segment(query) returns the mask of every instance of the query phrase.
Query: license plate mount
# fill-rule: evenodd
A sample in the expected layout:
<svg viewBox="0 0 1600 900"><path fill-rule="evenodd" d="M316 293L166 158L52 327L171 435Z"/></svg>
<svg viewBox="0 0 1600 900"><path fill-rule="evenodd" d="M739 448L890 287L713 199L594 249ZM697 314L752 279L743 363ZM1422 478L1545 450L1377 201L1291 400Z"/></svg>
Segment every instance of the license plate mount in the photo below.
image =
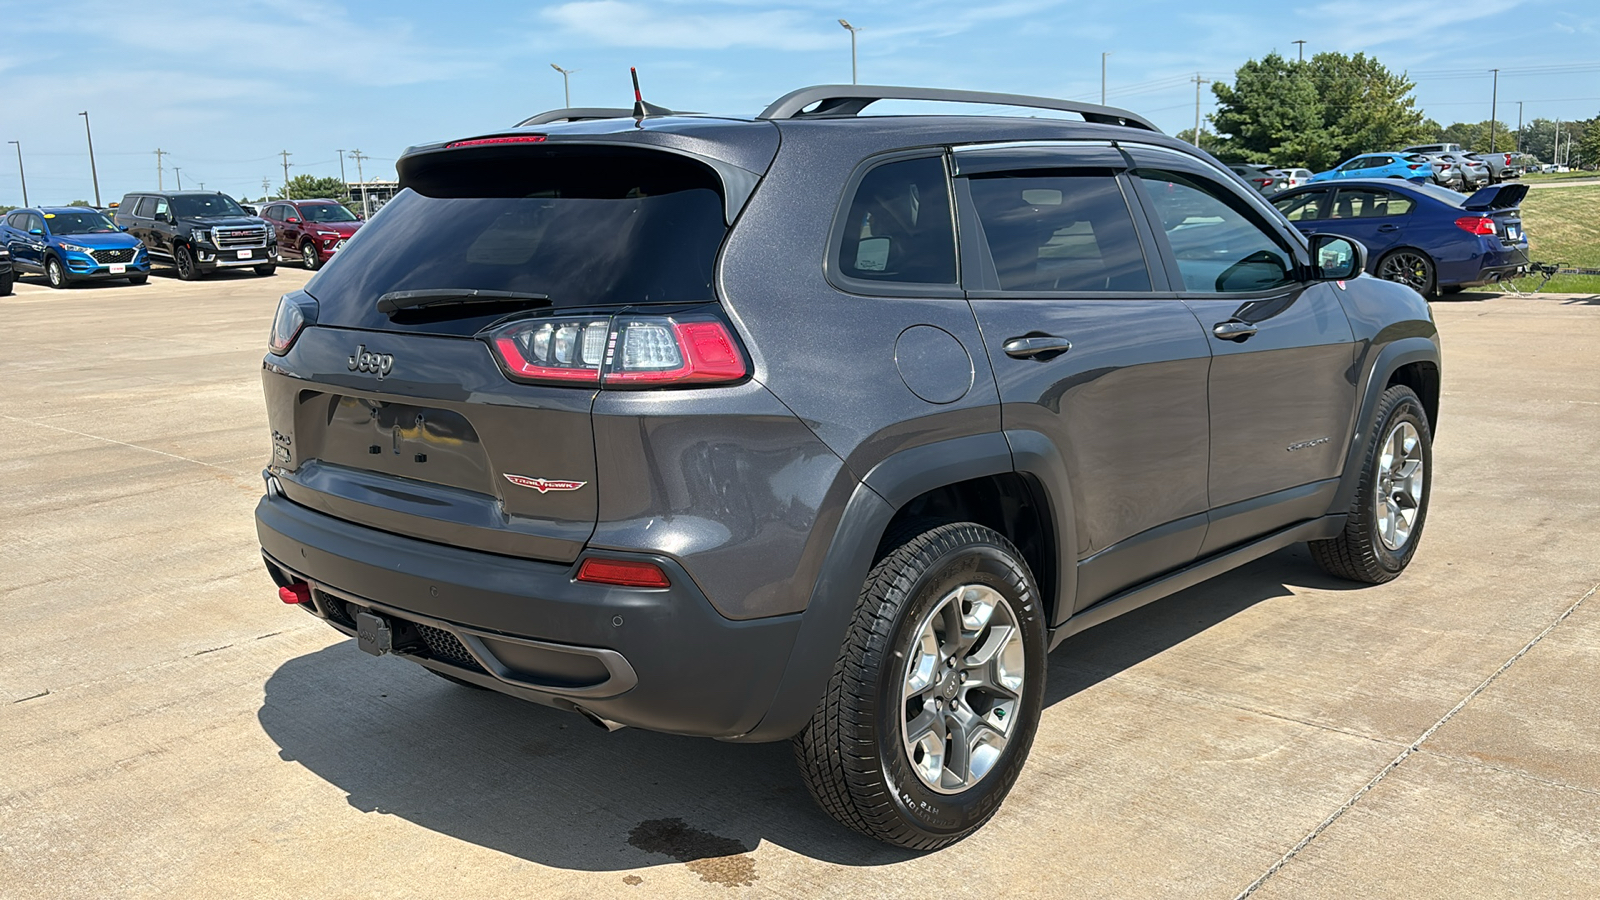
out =
<svg viewBox="0 0 1600 900"><path fill-rule="evenodd" d="M124 274L126 271L126 264L109 264L109 270L110 274Z"/></svg>
<svg viewBox="0 0 1600 900"><path fill-rule="evenodd" d="M237 250L237 259L250 259L252 256L252 250Z"/></svg>

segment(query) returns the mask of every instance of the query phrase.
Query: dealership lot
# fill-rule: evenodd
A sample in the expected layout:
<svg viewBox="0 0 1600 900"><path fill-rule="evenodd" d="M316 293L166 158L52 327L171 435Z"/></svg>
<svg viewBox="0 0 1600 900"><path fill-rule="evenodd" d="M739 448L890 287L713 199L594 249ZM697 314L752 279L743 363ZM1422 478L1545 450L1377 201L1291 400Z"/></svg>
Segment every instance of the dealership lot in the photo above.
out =
<svg viewBox="0 0 1600 900"><path fill-rule="evenodd" d="M498 897L927 895L930 883L954 895L1129 897L1333 897L1600 896L1600 595L1600 298L1463 296L1434 304L1446 355L1432 512L1416 563L1394 584L1361 589L1323 576L1295 547L1071 639L1053 653L1044 720L1029 764L999 817L970 840L929 856L888 849L842 831L811 804L782 745L739 746L625 730L609 736L575 716L449 685L405 661L367 658L327 626L280 602L260 563L251 516L269 446L257 374L275 301L309 274L287 266L268 279L244 273L184 284L159 271L148 284L51 291L31 277L1 302L0 400L0 680L0 896Z"/></svg>

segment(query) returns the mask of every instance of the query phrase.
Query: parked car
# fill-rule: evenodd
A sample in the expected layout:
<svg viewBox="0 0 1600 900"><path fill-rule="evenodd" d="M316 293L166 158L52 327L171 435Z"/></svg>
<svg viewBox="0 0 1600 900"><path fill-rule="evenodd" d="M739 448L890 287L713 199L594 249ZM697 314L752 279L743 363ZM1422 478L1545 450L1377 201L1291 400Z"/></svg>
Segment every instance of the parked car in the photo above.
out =
<svg viewBox="0 0 1600 900"><path fill-rule="evenodd" d="M1368 271L1378 277L1406 284L1424 296L1497 282L1521 274L1529 264L1527 236L1522 227L1519 206L1529 187L1510 183L1484 188L1468 197L1436 186L1370 180L1293 189L1271 200L1301 232L1340 234L1361 242L1368 250Z"/></svg>
<svg viewBox="0 0 1600 900"><path fill-rule="evenodd" d="M272 451L255 523L279 597L324 620L369 654L398 654L445 678L581 714L596 723L747 742L791 740L806 784L824 810L855 831L908 848L936 849L974 832L997 810L1027 757L1043 706L1048 650L1072 634L1300 540L1329 572L1369 584L1396 578L1413 558L1425 522L1439 392L1440 345L1427 305L1412 290L1364 275L1361 245L1337 234L1305 238L1215 160L1130 112L1059 100L942 90L829 85L790 92L753 119L676 118L639 103L638 119L544 122L407 149L397 164L402 191L305 286L280 300L262 367ZM881 98L1078 111L1087 121L999 116L856 117ZM400 704L419 691L410 683L387 695Z"/></svg>
<svg viewBox="0 0 1600 900"><path fill-rule="evenodd" d="M1434 155L1450 153L1458 154L1466 152L1459 143L1442 142L1408 147L1403 149L1401 153L1417 153L1427 155Z"/></svg>
<svg viewBox="0 0 1600 900"><path fill-rule="evenodd" d="M1451 190L1459 191L1464 189L1466 182L1465 167L1452 159L1440 154L1423 154L1429 161L1433 169L1432 183Z"/></svg>
<svg viewBox="0 0 1600 900"><path fill-rule="evenodd" d="M1372 153L1355 156L1332 170L1314 174L1309 182L1317 182L1350 178L1389 178L1413 181L1423 181L1431 178L1433 174L1432 166L1427 158L1418 154Z"/></svg>
<svg viewBox="0 0 1600 900"><path fill-rule="evenodd" d="M1507 152L1481 153L1469 152L1464 155L1470 160L1484 163L1488 168L1490 183L1497 184L1509 178L1518 177L1518 173L1513 164L1513 153Z"/></svg>
<svg viewBox="0 0 1600 900"><path fill-rule="evenodd" d="M11 294L15 277L15 273L12 264L9 250L4 244L0 242L0 296L7 296Z"/></svg>
<svg viewBox="0 0 1600 900"><path fill-rule="evenodd" d="M1464 181L1462 190L1469 192L1475 191L1491 183L1491 176L1489 166L1481 160L1475 159L1464 153L1441 153L1438 158L1452 162L1462 171Z"/></svg>
<svg viewBox="0 0 1600 900"><path fill-rule="evenodd" d="M316 270L333 257L358 230L363 223L341 203L330 199L275 201L263 206L261 215L275 231L280 261L296 258L309 270Z"/></svg>
<svg viewBox="0 0 1600 900"><path fill-rule="evenodd" d="M1264 195L1271 195L1288 187L1288 177L1281 172L1265 166L1246 164L1232 164L1227 167Z"/></svg>
<svg viewBox="0 0 1600 900"><path fill-rule="evenodd" d="M276 270L277 249L272 230L263 219L247 215L237 202L222 192L137 192L126 195L117 208L116 223L143 241L155 261L171 264L183 280L197 280L218 269L248 266L261 276L272 275Z"/></svg>
<svg viewBox="0 0 1600 900"><path fill-rule="evenodd" d="M1309 169L1296 167L1291 167L1278 170L1282 172L1287 179L1287 183L1286 187L1297 187L1309 183L1314 174Z"/></svg>
<svg viewBox="0 0 1600 900"><path fill-rule="evenodd" d="M61 289L80 281L124 279L133 284L143 284L149 276L150 262L144 245L137 239L116 226L98 210L81 207L40 207L15 210L6 215L0 227L0 242L7 247L15 273L42 273L51 287Z"/></svg>

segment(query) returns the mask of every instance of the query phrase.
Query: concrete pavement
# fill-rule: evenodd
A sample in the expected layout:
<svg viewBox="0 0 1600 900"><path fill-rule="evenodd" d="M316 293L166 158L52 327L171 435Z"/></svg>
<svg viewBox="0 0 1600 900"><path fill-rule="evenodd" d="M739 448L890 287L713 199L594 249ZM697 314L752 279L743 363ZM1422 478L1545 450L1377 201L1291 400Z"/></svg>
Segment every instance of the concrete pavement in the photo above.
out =
<svg viewBox="0 0 1600 900"><path fill-rule="evenodd" d="M275 299L308 276L290 267L267 279L241 273L189 285L159 274L147 285L53 291L31 282L0 302L0 635L0 897L645 897L747 896L1268 897L1600 897L1600 718L1593 695L1600 646L1600 298L1462 296L1434 304L1447 352L1432 512L1414 567L1393 584L1363 589L1323 576L1295 547L1069 640L1053 654L1044 720L1027 768L999 816L975 837L937 854L908 854L854 838L813 807L782 745L739 746L625 730L608 736L574 716L450 685L401 660L368 658L325 625L279 602L259 562L251 516L269 447L257 375Z"/></svg>

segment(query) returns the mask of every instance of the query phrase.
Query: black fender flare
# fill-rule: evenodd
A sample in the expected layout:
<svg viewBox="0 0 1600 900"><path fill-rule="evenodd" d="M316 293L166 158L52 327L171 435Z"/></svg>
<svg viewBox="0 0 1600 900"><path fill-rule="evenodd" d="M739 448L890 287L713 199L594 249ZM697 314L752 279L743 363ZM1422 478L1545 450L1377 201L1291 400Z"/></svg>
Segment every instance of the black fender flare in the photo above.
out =
<svg viewBox="0 0 1600 900"><path fill-rule="evenodd" d="M1431 338L1418 336L1398 339L1383 346L1368 372L1353 427L1339 486L1329 510L1329 514L1343 514L1351 507L1365 456L1364 449L1373 427L1372 417L1390 378L1400 367L1418 362L1430 362L1442 374L1440 347ZM1430 422L1430 427L1436 430L1438 422Z"/></svg>
<svg viewBox="0 0 1600 900"><path fill-rule="evenodd" d="M765 715L754 729L730 740L753 742L784 740L798 733L811 718L831 676L864 583L876 557L878 547L896 512L915 497L943 486L982 477L1020 472L1033 475L1044 485L1049 513L1068 538L1073 534L1070 515L1066 516L1065 467L1057 450L1047 437L1033 431L976 434L925 444L895 453L875 465L856 487L847 502L822 563L776 693ZM1075 558L1071 545L1058 538L1058 566L1063 586L1056 616L1071 613L1071 598L1075 593Z"/></svg>

